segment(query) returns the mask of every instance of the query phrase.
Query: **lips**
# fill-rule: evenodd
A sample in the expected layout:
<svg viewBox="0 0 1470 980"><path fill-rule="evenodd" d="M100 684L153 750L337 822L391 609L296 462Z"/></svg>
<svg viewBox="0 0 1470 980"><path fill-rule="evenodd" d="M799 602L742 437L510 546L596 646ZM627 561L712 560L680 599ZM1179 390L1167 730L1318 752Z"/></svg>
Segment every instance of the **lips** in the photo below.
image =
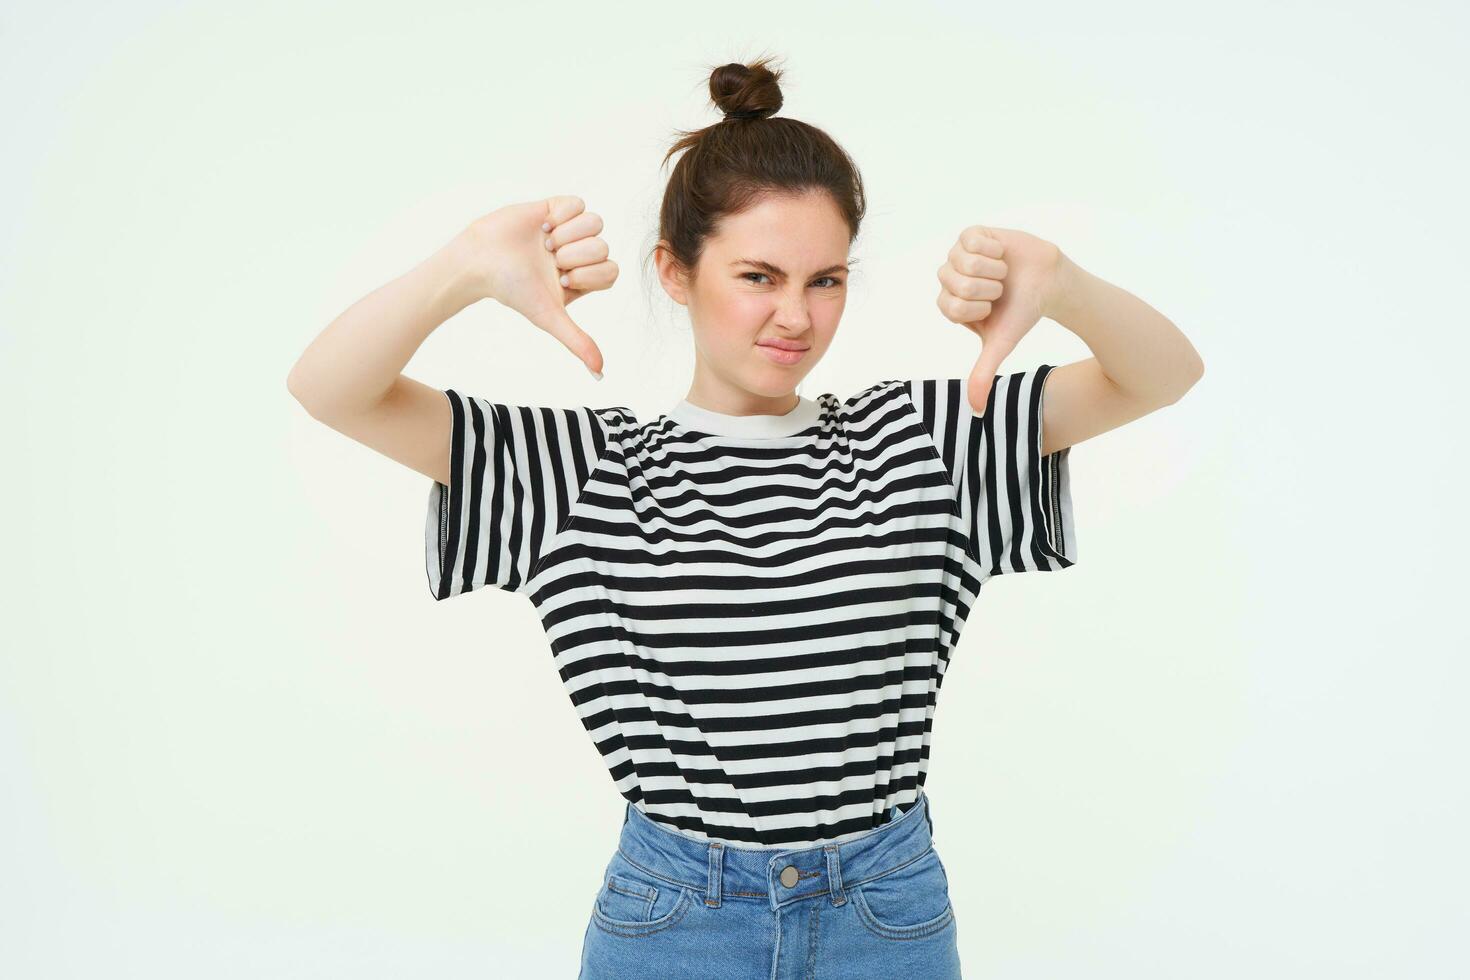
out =
<svg viewBox="0 0 1470 980"><path fill-rule="evenodd" d="M781 338L771 338L757 342L757 346L763 355L775 363L783 365L793 365L803 358L810 346L800 342Z"/></svg>

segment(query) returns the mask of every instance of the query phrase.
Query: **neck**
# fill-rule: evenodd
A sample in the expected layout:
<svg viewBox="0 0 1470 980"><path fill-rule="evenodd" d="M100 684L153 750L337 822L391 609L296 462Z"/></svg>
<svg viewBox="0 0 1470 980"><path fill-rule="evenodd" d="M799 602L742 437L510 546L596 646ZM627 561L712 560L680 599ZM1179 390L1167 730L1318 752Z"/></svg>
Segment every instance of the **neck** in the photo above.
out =
<svg viewBox="0 0 1470 980"><path fill-rule="evenodd" d="M794 410L801 400L795 391L773 396L765 396L731 384L702 369L702 365L697 365L685 402L708 411L734 416L765 415L784 415Z"/></svg>

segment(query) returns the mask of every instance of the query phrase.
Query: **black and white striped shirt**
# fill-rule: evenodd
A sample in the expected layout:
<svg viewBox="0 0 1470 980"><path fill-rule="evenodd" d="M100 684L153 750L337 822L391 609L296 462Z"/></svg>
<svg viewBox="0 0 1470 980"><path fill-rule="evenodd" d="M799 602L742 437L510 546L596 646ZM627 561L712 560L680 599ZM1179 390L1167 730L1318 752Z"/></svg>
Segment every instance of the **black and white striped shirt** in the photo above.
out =
<svg viewBox="0 0 1470 980"><path fill-rule="evenodd" d="M796 847L845 839L883 824L896 804L906 809L925 780L936 700L947 666L981 586L994 574L1063 569L1076 561L1067 449L1041 456L1042 393L1050 364L1032 370L996 377L985 415L971 414L964 379L881 381L844 400L826 393L781 416L725 416L682 402L667 414L641 423L628 408L541 408L503 405L447 390L453 413L451 483L431 487L426 526L426 566L430 589L439 601L489 584L527 596L540 614L561 679L621 794L653 819L690 836L748 847Z"/></svg>

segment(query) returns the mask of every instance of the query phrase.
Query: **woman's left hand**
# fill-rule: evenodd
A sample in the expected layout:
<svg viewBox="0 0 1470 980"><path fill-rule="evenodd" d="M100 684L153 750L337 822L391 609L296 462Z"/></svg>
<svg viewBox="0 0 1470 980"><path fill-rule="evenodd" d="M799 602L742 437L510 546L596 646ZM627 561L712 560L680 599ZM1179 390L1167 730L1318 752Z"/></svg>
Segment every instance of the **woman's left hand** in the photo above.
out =
<svg viewBox="0 0 1470 980"><path fill-rule="evenodd" d="M982 351L970 375L967 392L974 413L983 415L998 367L1037 321L1047 314L1065 259L1058 246L1022 231L974 225L962 231L945 264L937 272L942 287L936 304L945 317L974 331L982 340Z"/></svg>

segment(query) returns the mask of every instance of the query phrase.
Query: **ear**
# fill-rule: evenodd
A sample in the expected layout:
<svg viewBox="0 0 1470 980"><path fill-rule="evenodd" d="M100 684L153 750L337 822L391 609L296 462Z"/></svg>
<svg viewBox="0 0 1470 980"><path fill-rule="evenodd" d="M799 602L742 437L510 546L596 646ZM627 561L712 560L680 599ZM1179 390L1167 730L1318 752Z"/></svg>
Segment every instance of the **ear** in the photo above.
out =
<svg viewBox="0 0 1470 980"><path fill-rule="evenodd" d="M670 251L666 241L661 239L655 248L654 259L659 279L665 291L673 300L681 305L688 306L688 277L687 272Z"/></svg>

